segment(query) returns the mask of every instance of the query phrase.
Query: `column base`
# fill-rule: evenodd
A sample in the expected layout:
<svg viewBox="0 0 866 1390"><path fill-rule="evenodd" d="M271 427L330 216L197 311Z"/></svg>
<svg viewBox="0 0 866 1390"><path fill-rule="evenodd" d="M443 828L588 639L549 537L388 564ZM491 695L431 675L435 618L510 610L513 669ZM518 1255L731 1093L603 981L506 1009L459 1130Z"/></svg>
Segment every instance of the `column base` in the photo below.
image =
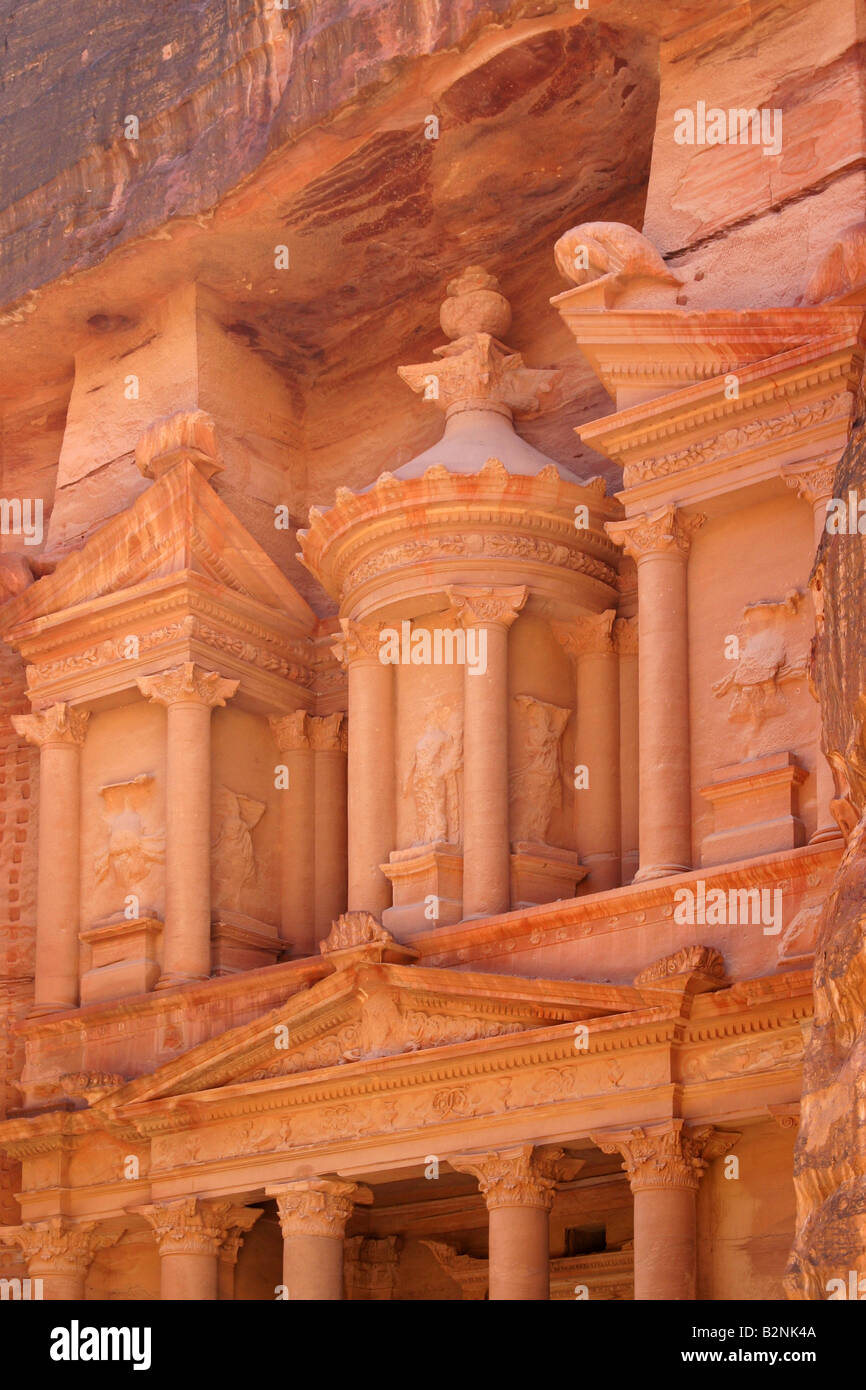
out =
<svg viewBox="0 0 866 1390"><path fill-rule="evenodd" d="M809 845L817 845L843 843L843 836L838 826L834 824L832 827L826 827L820 828L813 833L808 842Z"/></svg>
<svg viewBox="0 0 866 1390"><path fill-rule="evenodd" d="M636 883L679 874L691 872L691 866L683 864L665 864L640 868L634 876L632 882Z"/></svg>
<svg viewBox="0 0 866 1390"><path fill-rule="evenodd" d="M73 1002L49 1002L34 1004L27 1012L26 1017L29 1019L38 1018L46 1015L74 1010L79 1007L77 1000Z"/></svg>

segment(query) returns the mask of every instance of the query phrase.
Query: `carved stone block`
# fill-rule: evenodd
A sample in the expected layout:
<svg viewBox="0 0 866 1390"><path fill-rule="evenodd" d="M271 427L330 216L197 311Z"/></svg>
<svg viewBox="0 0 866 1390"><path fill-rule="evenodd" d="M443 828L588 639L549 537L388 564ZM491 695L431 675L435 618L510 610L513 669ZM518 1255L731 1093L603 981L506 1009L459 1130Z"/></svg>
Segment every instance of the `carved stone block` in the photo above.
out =
<svg viewBox="0 0 866 1390"><path fill-rule="evenodd" d="M148 992L154 988L160 973L158 946L163 923L153 916L144 916L129 920L124 920L94 927L80 933L80 940L91 948L91 965L81 978L81 1001L82 1005L119 999Z"/></svg>
<svg viewBox="0 0 866 1390"><path fill-rule="evenodd" d="M441 842L392 851L388 864L382 866L382 871L392 884L393 905L382 913L383 924L399 940L405 940L416 934L441 926L456 923L462 919L463 855L458 846Z"/></svg>
<svg viewBox="0 0 866 1390"><path fill-rule="evenodd" d="M701 865L709 866L794 848L805 843L805 829L798 815L797 791L808 775L788 750L718 768L713 783L700 789L702 796L712 804L714 812L714 831L703 840L701 855Z"/></svg>
<svg viewBox="0 0 866 1390"><path fill-rule="evenodd" d="M586 877L588 870L581 865L575 852L537 842L516 841L510 855L512 908L520 909L575 896L577 885Z"/></svg>
<svg viewBox="0 0 866 1390"><path fill-rule="evenodd" d="M214 975L224 976L277 963L283 952L285 943L278 937L277 928L244 915L221 908L215 912L211 935L211 949L212 971Z"/></svg>

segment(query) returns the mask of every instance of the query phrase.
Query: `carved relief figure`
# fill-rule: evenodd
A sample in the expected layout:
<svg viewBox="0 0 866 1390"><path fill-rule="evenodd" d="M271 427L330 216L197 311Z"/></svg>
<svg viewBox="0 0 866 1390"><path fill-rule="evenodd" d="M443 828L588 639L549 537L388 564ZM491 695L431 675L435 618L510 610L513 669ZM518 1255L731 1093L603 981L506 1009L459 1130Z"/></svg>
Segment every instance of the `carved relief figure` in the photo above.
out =
<svg viewBox="0 0 866 1390"><path fill-rule="evenodd" d="M243 886L256 878L256 864L252 833L265 811L266 804L222 786L217 791L214 809L217 828L213 841L213 887L215 902L236 906Z"/></svg>
<svg viewBox="0 0 866 1390"><path fill-rule="evenodd" d="M165 846L164 830L147 834L141 814L150 800L154 780L151 774L140 774L132 780L102 787L100 793L105 803L108 837L106 849L95 857L94 866L96 881L101 884L109 879L122 899L148 876L152 865L163 861Z"/></svg>
<svg viewBox="0 0 866 1390"><path fill-rule="evenodd" d="M798 613L803 596L798 590L791 590L783 601L756 603L745 608L743 617L744 637L741 641L739 658L731 672L712 686L718 699L730 693L732 697L728 711L729 721L747 724L753 733L766 721L786 711L787 703L781 684L787 680L806 675L806 651L792 650L796 634L791 632L791 621Z"/></svg>
<svg viewBox="0 0 866 1390"><path fill-rule="evenodd" d="M544 842L553 811L562 805L561 739L571 711L536 699L526 694L515 697L524 714L524 737L510 776L510 796L512 811L512 833L515 841Z"/></svg>
<svg viewBox="0 0 866 1390"><path fill-rule="evenodd" d="M403 795L413 794L416 814L416 844L426 844L441 842L459 844L461 840L461 778L463 755L463 712L443 705L434 710L416 744L411 764L403 783Z"/></svg>

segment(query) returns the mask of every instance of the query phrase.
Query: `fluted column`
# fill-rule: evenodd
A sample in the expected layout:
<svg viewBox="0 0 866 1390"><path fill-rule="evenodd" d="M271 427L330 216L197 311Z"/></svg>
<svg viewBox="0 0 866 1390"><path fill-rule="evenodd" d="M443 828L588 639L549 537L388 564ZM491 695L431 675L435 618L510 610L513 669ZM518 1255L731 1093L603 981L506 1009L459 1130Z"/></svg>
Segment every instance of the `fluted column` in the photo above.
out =
<svg viewBox="0 0 866 1390"><path fill-rule="evenodd" d="M588 787L575 792L576 843L581 863L589 870L587 884L591 892L620 886L621 874L619 738L620 734L619 665L613 634L615 611L609 610L599 615L581 615L575 621L573 627L576 661L576 721L575 764L588 769Z"/></svg>
<svg viewBox="0 0 866 1390"><path fill-rule="evenodd" d="M652 514L604 524L609 536L636 560L638 579L639 661L640 822L640 868L634 879L641 881L688 870L691 860L687 562L692 533L702 524L704 517L686 518L673 506L666 506Z"/></svg>
<svg viewBox="0 0 866 1390"><path fill-rule="evenodd" d="M486 650L486 669L467 661L464 669L463 918L499 914L511 909L508 756L508 632L527 598L526 588L460 588L448 590L459 623L469 635L475 631L479 655Z"/></svg>
<svg viewBox="0 0 866 1390"><path fill-rule="evenodd" d="M620 1153L634 1196L634 1242L635 1300L694 1301L696 1294L696 1196L700 1179L710 1160L723 1154L735 1144L740 1135L723 1133L710 1126L688 1127L680 1120L669 1120L657 1125L591 1135L593 1142L606 1153Z"/></svg>
<svg viewBox="0 0 866 1390"><path fill-rule="evenodd" d="M391 664L381 662L380 625L341 620L344 637L334 648L348 667L348 873L347 910L365 910L379 916L391 903L391 888L379 865L387 862L396 842L394 673Z"/></svg>
<svg viewBox="0 0 866 1390"><path fill-rule="evenodd" d="M619 754L621 813L621 883L631 883L639 867L639 738L638 623L637 616L629 619L616 619L613 630L613 639L619 657L620 701L620 747Z"/></svg>
<svg viewBox="0 0 866 1390"><path fill-rule="evenodd" d="M35 997L31 1014L36 1015L77 1007L79 996L80 833L80 757L90 713L61 703L29 715L13 716L12 722L17 732L40 749L40 760Z"/></svg>
<svg viewBox="0 0 866 1390"><path fill-rule="evenodd" d="M85 1279L96 1251L116 1243L120 1230L107 1231L94 1221L76 1222L58 1215L41 1222L26 1223L17 1228L6 1227L2 1232L2 1243L19 1245L25 1259L29 1279L42 1281L42 1299L55 1301L83 1300L85 1296Z"/></svg>
<svg viewBox="0 0 866 1390"><path fill-rule="evenodd" d="M280 829L281 935L286 945L297 955L310 955L314 947L315 890L315 779L314 760L309 731L310 716L302 709L280 718L271 718L270 723L282 760L288 770L288 786L280 789Z"/></svg>
<svg viewBox="0 0 866 1390"><path fill-rule="evenodd" d="M834 460L825 460L818 464L806 467L790 466L782 470L785 481L797 494L811 505L813 516L813 558L824 533L827 517L827 502L832 498L836 465ZM810 844L820 844L840 839L840 831L829 809L830 803L836 796L832 770L821 745L820 714L818 720L818 743L816 761L816 828L810 839Z"/></svg>
<svg viewBox="0 0 866 1390"><path fill-rule="evenodd" d="M549 1214L553 1204L556 1182L579 1171L581 1161L563 1160L562 1150L541 1152L529 1144L492 1152L460 1155L448 1159L453 1169L476 1176L489 1213L489 1300L536 1301L549 1299Z"/></svg>
<svg viewBox="0 0 866 1390"><path fill-rule="evenodd" d="M239 683L188 662L179 667L137 680L140 691L149 699L167 707L166 764L166 893L162 973L156 989L210 977L211 968L211 869L210 846L211 806L211 715L214 707L223 705L236 693Z"/></svg>
<svg viewBox="0 0 866 1390"><path fill-rule="evenodd" d="M216 1300L219 1295L218 1259L224 1242L237 1227L243 1230L248 1219L247 1210L227 1200L214 1200L189 1197L147 1205L136 1209L151 1224L160 1254L160 1296L163 1301L197 1301Z"/></svg>
<svg viewBox="0 0 866 1390"><path fill-rule="evenodd" d="M283 1281L290 1301L334 1301L344 1299L344 1233L355 1203L372 1201L370 1190L353 1182L327 1178L298 1180L279 1188L268 1189L268 1196L276 1196L283 1241Z"/></svg>
<svg viewBox="0 0 866 1390"><path fill-rule="evenodd" d="M328 934L331 925L347 908L347 781L348 721L342 712L309 720L308 724L315 762L315 904L314 943Z"/></svg>

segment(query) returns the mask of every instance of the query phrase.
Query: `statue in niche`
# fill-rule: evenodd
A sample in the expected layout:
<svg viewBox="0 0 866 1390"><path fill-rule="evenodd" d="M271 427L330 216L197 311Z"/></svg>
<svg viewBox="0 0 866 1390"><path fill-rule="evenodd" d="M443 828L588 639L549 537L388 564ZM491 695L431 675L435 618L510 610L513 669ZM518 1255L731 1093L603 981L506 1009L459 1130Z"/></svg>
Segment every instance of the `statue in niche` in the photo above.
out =
<svg viewBox="0 0 866 1390"><path fill-rule="evenodd" d="M243 886L256 878L256 861L252 838L252 833L267 808L264 803L221 786L216 793L214 808L217 829L212 844L213 884L214 901L225 906L237 906Z"/></svg>
<svg viewBox="0 0 866 1390"><path fill-rule="evenodd" d="M461 838L461 791L463 748L463 712L442 704L434 709L415 747L412 761L402 787L403 795L413 794L416 811L416 844L446 843L459 845Z"/></svg>
<svg viewBox="0 0 866 1390"><path fill-rule="evenodd" d="M571 712L525 694L514 697L524 714L524 739L510 775L510 797L512 812L512 832L515 841L544 843L553 811L562 806L562 773L561 740Z"/></svg>
<svg viewBox="0 0 866 1390"><path fill-rule="evenodd" d="M740 641L739 657L732 671L712 687L717 698L732 694L727 717L731 722L745 724L749 730L749 749L756 733L766 721L786 712L787 701L781 686L786 681L806 675L806 650L794 654L791 650L791 620L797 616L804 595L793 588L782 601L756 603L747 606L743 613L743 636Z"/></svg>
<svg viewBox="0 0 866 1390"><path fill-rule="evenodd" d="M152 865L163 861L165 846L164 831L149 833L145 831L142 814L150 798L154 779L151 774L141 774L131 780L102 787L100 793L105 804L108 836L107 848L95 858L94 867L97 884L110 879L122 899L148 876Z"/></svg>

